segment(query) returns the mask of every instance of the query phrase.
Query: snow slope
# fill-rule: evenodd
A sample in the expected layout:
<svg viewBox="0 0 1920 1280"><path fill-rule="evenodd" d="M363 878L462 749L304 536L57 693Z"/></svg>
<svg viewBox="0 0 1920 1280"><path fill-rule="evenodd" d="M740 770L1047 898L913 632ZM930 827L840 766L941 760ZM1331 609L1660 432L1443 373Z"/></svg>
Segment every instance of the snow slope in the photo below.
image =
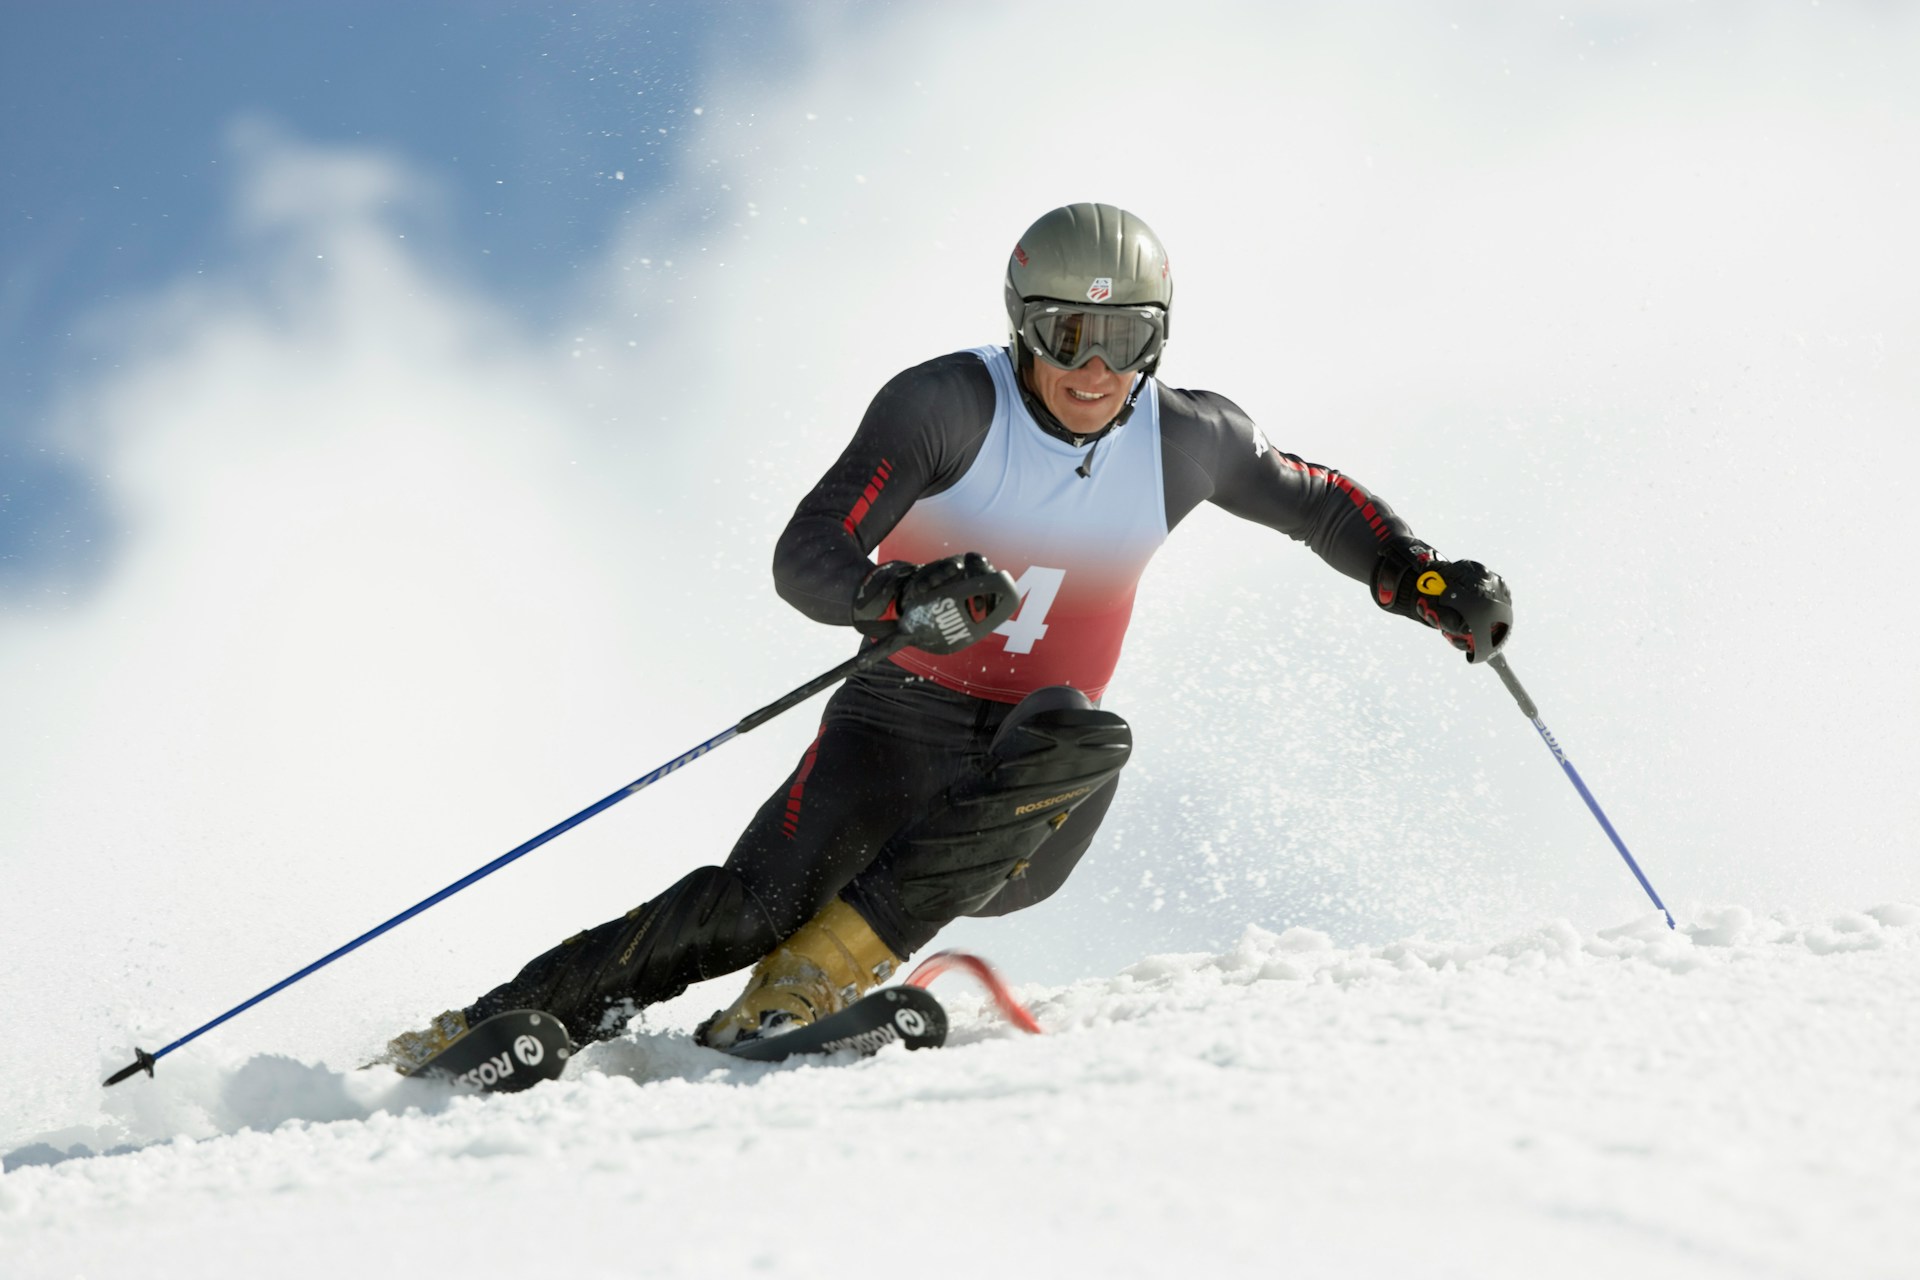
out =
<svg viewBox="0 0 1920 1280"><path fill-rule="evenodd" d="M1920 1269L1920 1029L1920 907L1893 904L1808 922L1731 907L1687 912L1677 935L1652 916L1588 936L1561 922L1488 945L1417 940L1342 949L1312 929L1249 930L1228 954L1155 956L1109 978L1023 990L1048 1034L1029 1038L1000 1023L962 976L940 980L957 1029L947 1050L833 1065L738 1065L678 1036L731 987L712 983L649 1015L646 1026L580 1055L564 1081L490 1099L373 1073L265 1056L223 1066L212 1036L98 1099L103 1110L55 1133L0 1133L0 1275L12 1277L393 1274L525 1275L550 1266L579 1277L870 1274L969 1277L996 1270L1108 1275L1585 1276L1910 1276ZM60 1159L77 1144L124 1154Z"/></svg>

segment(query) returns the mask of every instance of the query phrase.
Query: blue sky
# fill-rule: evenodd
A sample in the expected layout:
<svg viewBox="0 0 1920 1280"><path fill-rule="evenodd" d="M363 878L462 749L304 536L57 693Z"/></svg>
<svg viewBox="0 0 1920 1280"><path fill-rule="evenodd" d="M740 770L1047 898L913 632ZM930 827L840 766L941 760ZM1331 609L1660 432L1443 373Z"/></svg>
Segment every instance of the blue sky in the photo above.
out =
<svg viewBox="0 0 1920 1280"><path fill-rule="evenodd" d="M678 145L709 60L720 50L733 65L777 60L787 22L782 6L677 2L586 6L543 3L119 3L0 6L0 108L15 125L0 133L0 169L7 193L0 236L0 594L85 586L113 553L119 529L84 467L44 429L49 398L86 380L108 356L81 331L85 317L228 257L235 173L229 135L237 119L260 116L311 142L373 143L400 151L445 184L440 248L533 324L551 322L555 304L629 203L671 179Z"/></svg>

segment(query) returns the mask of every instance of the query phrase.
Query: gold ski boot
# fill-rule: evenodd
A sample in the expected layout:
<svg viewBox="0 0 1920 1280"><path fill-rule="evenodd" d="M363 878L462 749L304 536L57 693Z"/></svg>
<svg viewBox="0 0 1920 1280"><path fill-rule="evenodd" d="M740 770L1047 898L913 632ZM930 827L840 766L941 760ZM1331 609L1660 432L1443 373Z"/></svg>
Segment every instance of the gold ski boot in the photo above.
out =
<svg viewBox="0 0 1920 1280"><path fill-rule="evenodd" d="M466 1034L470 1027L463 1011L449 1010L436 1017L425 1030L407 1032L389 1041L385 1057L377 1060L391 1064L403 1074L410 1074Z"/></svg>
<svg viewBox="0 0 1920 1280"><path fill-rule="evenodd" d="M891 975L904 959L893 954L862 916L845 901L836 898L757 964L743 994L727 1009L717 1013L696 1031L696 1040L711 1047L728 1048L741 1040L798 1028L844 1008Z"/></svg>

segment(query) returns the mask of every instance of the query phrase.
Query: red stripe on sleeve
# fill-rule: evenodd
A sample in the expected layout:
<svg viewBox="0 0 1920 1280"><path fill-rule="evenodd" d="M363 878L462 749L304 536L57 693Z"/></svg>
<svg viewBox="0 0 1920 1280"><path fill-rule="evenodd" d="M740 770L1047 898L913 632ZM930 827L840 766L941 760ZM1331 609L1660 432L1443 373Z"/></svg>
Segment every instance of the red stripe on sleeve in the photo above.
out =
<svg viewBox="0 0 1920 1280"><path fill-rule="evenodd" d="M873 475L864 487L862 495L855 503L851 511L843 520L843 526L849 534L853 533L869 512L873 503L884 489L892 469L890 460L883 458Z"/></svg>

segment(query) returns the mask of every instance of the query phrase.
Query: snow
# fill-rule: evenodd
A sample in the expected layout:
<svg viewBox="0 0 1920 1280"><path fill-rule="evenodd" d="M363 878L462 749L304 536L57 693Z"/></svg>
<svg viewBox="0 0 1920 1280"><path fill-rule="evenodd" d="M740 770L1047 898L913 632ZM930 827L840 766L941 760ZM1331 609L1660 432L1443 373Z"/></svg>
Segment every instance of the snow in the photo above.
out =
<svg viewBox="0 0 1920 1280"><path fill-rule="evenodd" d="M1012 1030L962 975L940 980L956 1028L945 1050L833 1063L742 1064L690 1045L683 1032L732 989L723 979L653 1011L622 1038L586 1049L561 1080L518 1095L480 1097L344 1065L260 1054L228 1063L211 1037L161 1062L158 1073L98 1094L98 1112L54 1133L0 1133L0 1275L22 1278L111 1274L328 1276L433 1265L449 1273L503 1277L555 1265L576 1276L812 1275L841 1272L973 1277L995 1267L1098 1275L1909 1276L1920 1261L1920 1029L1920 907L1899 902L1802 921L1734 906L1686 910L1676 934L1655 913L1594 933L1559 920L1510 938L1341 947L1311 928L1249 929L1226 953L1152 956L1108 977L1017 989L1045 1029L1037 1038ZM122 1154L59 1159L76 1144Z"/></svg>

